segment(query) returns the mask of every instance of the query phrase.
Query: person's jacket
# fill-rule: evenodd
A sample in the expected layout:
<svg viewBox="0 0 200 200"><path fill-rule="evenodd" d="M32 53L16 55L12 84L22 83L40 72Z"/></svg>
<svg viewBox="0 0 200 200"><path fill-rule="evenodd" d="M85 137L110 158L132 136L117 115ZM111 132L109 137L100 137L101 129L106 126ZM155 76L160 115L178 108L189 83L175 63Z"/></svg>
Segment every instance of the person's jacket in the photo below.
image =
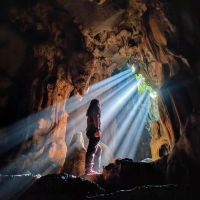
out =
<svg viewBox="0 0 200 200"><path fill-rule="evenodd" d="M101 115L101 112L99 108L97 107L98 108L94 108L88 113L87 120L87 132L90 131L96 131L100 132L102 130L100 129L101 123L100 119Z"/></svg>

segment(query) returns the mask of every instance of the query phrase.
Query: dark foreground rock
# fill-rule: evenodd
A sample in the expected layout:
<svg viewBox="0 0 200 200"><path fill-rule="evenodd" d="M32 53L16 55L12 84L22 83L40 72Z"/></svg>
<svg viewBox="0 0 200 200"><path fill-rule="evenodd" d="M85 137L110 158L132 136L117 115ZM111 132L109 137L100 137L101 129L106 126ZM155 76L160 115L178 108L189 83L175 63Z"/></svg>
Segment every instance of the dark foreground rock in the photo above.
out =
<svg viewBox="0 0 200 200"><path fill-rule="evenodd" d="M0 183L1 187L0 194L1 200L36 200L40 199L51 200L61 200L65 199L70 200L99 200L103 199L108 200L149 200L190 200L197 199L200 195L200 186L184 185L148 185L136 187L128 190L122 190L109 193L100 187L96 184L82 178L73 176L64 173L57 175L49 175L41 177L39 180L37 176L30 175L12 176L1 176ZM113 182L113 186L115 186L115 182Z"/></svg>
<svg viewBox="0 0 200 200"><path fill-rule="evenodd" d="M128 190L134 188L138 186L151 185L162 185L166 184L165 181L167 162L168 155L154 162L147 163L139 162L135 162L134 163L132 159L123 159L115 160L115 162L110 164L103 169L103 173L100 175L96 175L84 176L82 177L86 179L96 183L106 190L108 192L113 192L121 190Z"/></svg>
<svg viewBox="0 0 200 200"><path fill-rule="evenodd" d="M64 174L54 175L48 175L41 178L34 183L19 199L20 200L27 200L27 199L31 200L46 199L44 200L63 199L67 199L67 200L71 199L75 200L76 199L78 200L83 199L87 196L94 196L102 194L106 193L105 192L105 190L101 188L96 184L82 178L73 176L63 173Z"/></svg>
<svg viewBox="0 0 200 200"><path fill-rule="evenodd" d="M0 175L0 200L12 200L16 199L30 187L39 177L39 175L36 175L24 174L22 175Z"/></svg>
<svg viewBox="0 0 200 200"><path fill-rule="evenodd" d="M152 200L185 200L198 199L198 198L200 194L200 187L185 186L169 185L161 185L159 186L148 186L138 187L134 189L125 191L120 191L110 194L97 196L95 197L87 197L84 199L89 200L139 200L147 200L145 199Z"/></svg>
<svg viewBox="0 0 200 200"><path fill-rule="evenodd" d="M73 176L64 173L57 175L49 175L41 177L40 175L32 175L28 174L20 175L0 175L0 200L15 200L17 199L22 200L55 199L74 199L72 200L79 199L83 199L87 196L94 196L104 194L105 190L101 188L96 184L84 179L79 177Z"/></svg>

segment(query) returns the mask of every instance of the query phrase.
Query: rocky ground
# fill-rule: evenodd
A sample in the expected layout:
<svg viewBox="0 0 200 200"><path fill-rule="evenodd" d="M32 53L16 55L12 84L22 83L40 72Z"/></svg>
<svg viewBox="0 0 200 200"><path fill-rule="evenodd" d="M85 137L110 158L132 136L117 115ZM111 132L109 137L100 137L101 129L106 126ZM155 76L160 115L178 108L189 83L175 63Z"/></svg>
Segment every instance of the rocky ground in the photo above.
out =
<svg viewBox="0 0 200 200"><path fill-rule="evenodd" d="M146 199L155 200L180 200L186 200L193 199L200 194L199 186L189 185L172 185L161 184L162 177L158 178L159 177L153 177L156 174L150 174L150 171L147 171L152 178L151 181L145 183L144 178L145 180L147 173L142 175L140 171L138 176L144 181L139 183L140 186L136 186L135 181L138 181L136 173L135 172L135 176L130 172L129 177L125 176L122 174L116 174L112 176L112 180L107 181L107 185L105 185L105 179L104 180L104 184L102 181L103 177L105 178L105 170L102 175L96 175L96 178L92 175L84 178L93 179L108 188L106 189L93 182L89 181L81 177L72 176L65 173L57 175L52 174L40 177L31 175L5 176L0 176L0 185L1 189L0 194L0 200L13 200L17 199L22 200L36 200L40 199L51 200L55 199L60 200L64 199L73 200L82 200L92 199L97 200L101 199L118 200L125 200L123 199L132 200L142 200ZM120 179L124 180L117 183L115 181ZM127 168L127 161L123 160L123 161ZM107 168L111 168L108 165ZM130 168L130 162L129 165ZM128 170L127 173L128 176Z"/></svg>

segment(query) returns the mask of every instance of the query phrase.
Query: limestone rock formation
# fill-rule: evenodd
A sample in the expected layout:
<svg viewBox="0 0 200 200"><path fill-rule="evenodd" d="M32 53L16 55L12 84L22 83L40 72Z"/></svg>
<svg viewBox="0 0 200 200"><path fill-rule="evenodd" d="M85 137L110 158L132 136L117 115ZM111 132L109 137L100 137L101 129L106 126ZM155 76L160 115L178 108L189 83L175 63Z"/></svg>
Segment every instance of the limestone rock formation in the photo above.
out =
<svg viewBox="0 0 200 200"><path fill-rule="evenodd" d="M185 124L187 117L191 114L192 110L198 108L197 98L199 100L198 90L196 86L199 84L196 76L197 70L191 59L199 60L192 55L195 50L187 51L191 49L191 45L198 36L194 31L194 27L198 28L197 22L198 18L196 14L196 10L194 6L196 2L194 0L190 5L189 1L180 2L163 2L157 1L148 3L148 10L143 17L143 31L146 43L149 49L160 66L156 72L159 78L158 86L160 86L159 101L159 107L161 122L164 127L170 142L170 148L172 149L175 144L179 139L181 131ZM186 15L190 15L186 23L184 20ZM190 35L194 36L192 40ZM196 96L192 96L195 92ZM192 9L194 12L190 13ZM181 15L181 18L177 17Z"/></svg>
<svg viewBox="0 0 200 200"><path fill-rule="evenodd" d="M200 123L200 112L198 111L194 111L187 120L186 124L183 130L183 132L179 140L173 149L171 154L169 155L167 163L167 181L171 183L173 183L199 185L200 174L199 170L200 164L199 156L200 152L199 140L200 136L199 134L200 128L199 121Z"/></svg>
<svg viewBox="0 0 200 200"><path fill-rule="evenodd" d="M62 168L62 172L65 173L77 176L83 175L85 172L85 162L86 150L84 146L84 142L83 137L81 132L75 133L70 144L65 161L65 162Z"/></svg>
<svg viewBox="0 0 200 200"><path fill-rule="evenodd" d="M159 158L170 153L170 148L169 141L165 132L164 131L162 126L160 122L158 120L157 122L153 122L151 126L151 131L152 135L151 144L150 142L152 158L154 160L160 159Z"/></svg>
<svg viewBox="0 0 200 200"><path fill-rule="evenodd" d="M90 77L93 70L93 55L87 51L85 46L84 37L72 20L68 12L53 3L43 1L39 2L26 1L16 2L13 1L5 4L6 8L2 14L2 20L6 21L8 25L6 26L1 35L1 40L4 44L1 51L10 55L9 47L19 45L20 48L13 60L17 64L9 64L8 60L5 55L5 64L1 69L6 73L3 79L7 79L6 85L1 81L6 94L2 96L2 107L5 108L10 105L11 97L6 91L12 91L20 81L23 76L27 76L26 81L27 86L22 85L23 95L18 99L22 99L13 110L8 111L8 116L15 112L17 112L24 116L31 115L28 119L23 122L24 129L10 133L10 138L7 137L1 145L1 149L8 149L7 155L2 155L6 166L15 159L17 163L23 156L25 165L20 169L13 171L15 173L19 173L36 165L37 171L32 171L32 173L48 173L52 171L44 172L47 166L55 165L58 174L64 162L67 150L65 142L66 127L68 114L65 109L65 103L72 91L78 94L83 95L88 86ZM16 152L6 147L16 139L14 138L21 138L15 146ZM6 128L1 134L2 138L8 131ZM16 40L16 42L10 43L12 35ZM12 122L7 116L4 120L8 123ZM24 110L19 110L25 100ZM13 83L12 79L16 80L16 84ZM7 160L11 155L11 161ZM26 73L21 76L20 72ZM20 123L15 125L21 127ZM25 48L27 54L25 57ZM13 118L14 121L19 118ZM29 70L23 68L28 68L29 65ZM11 165L10 168L15 168Z"/></svg>
<svg viewBox="0 0 200 200"><path fill-rule="evenodd" d="M93 1L84 0L77 2L72 1L58 0L58 2L66 8L71 14L75 19L76 23L80 24L80 28L85 37L87 49L93 54L94 58L95 69L95 73L93 74L92 79L99 80L109 77L111 75L114 68L121 68L131 57L133 54L140 62L144 52L142 52L144 45L144 41L142 41L142 35L141 18L142 14L146 11L146 4L142 1L106 1L102 4L98 4Z"/></svg>
<svg viewBox="0 0 200 200"><path fill-rule="evenodd" d="M135 162L139 162L143 160L148 158L150 159L152 158L150 144L149 146L151 139L151 137L148 130L144 127L144 128L141 135L139 141L138 139L138 144L134 157L133 161L134 160Z"/></svg>
<svg viewBox="0 0 200 200"><path fill-rule="evenodd" d="M77 132L73 137L68 150L64 165L63 164L62 171L64 173L66 173L77 176L80 176L85 174L85 166L86 150L84 146L84 140L81 132ZM101 142L100 141L102 150L101 163L100 168L107 165L113 161L113 156L111 151L108 147L108 146ZM86 148L88 145L88 141L86 138Z"/></svg>

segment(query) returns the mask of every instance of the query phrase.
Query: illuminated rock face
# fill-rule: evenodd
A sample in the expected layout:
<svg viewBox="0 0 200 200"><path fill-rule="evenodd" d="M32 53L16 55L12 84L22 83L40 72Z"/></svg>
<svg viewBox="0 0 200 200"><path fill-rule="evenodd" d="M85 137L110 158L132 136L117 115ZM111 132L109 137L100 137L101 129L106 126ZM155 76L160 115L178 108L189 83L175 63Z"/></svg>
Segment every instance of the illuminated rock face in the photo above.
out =
<svg viewBox="0 0 200 200"><path fill-rule="evenodd" d="M163 128L159 122L158 120L157 122L153 122L151 126L152 139L150 144L151 148L152 159L155 160L159 159L161 157L166 155L170 152L170 148L168 139L166 134L163 129Z"/></svg>
<svg viewBox="0 0 200 200"><path fill-rule="evenodd" d="M66 173L77 176L80 176L85 174L85 164L86 154L86 150L84 146L84 142L83 138L82 133L78 132L79 133L74 134L67 153L64 165L63 166L61 171L64 173ZM110 149L105 144L101 142L102 153L100 167L102 170L102 167L107 165L113 161L113 156ZM88 145L88 139L85 139L86 148Z"/></svg>
<svg viewBox="0 0 200 200"><path fill-rule="evenodd" d="M145 43L143 40L141 22L141 17L146 10L146 4L142 1L130 1L126 0L122 1L106 1L99 5L94 1L82 0L78 2L61 0L58 0L59 3L66 8L75 19L75 20L80 26L81 30L85 37L87 50L92 53L94 57L95 71L91 79L98 81L105 78L109 77L112 73L114 69L120 69L132 56L137 57L138 61L141 61L143 56L147 50Z"/></svg>
<svg viewBox="0 0 200 200"><path fill-rule="evenodd" d="M1 35L1 41L6 44L2 48L3 55L14 53L9 50L19 45L19 49L16 53L16 55L12 55L13 62L9 62L9 59L5 56L5 65L1 65L1 70L4 70L8 80L6 84L2 81L3 90L12 91L14 87L19 82L21 70L23 74L21 78L26 77L27 82L22 84L27 84L27 86L21 85L25 91L20 98L22 102L17 102L20 107L10 111L11 115L19 109L24 106L24 116L30 115L29 119L25 120L23 124L19 124L16 132L12 132L10 138L1 143L1 148L3 149L10 145L20 138L23 140L22 145L17 144L16 152L12 149L11 154L15 160L9 167L13 173L19 173L30 169L32 173L51 173L49 172L59 173L60 170L64 163L67 150L65 142L65 138L68 114L65 109L65 104L72 91L77 94L83 95L88 86L90 77L93 70L93 55L85 49L84 37L78 28L73 22L68 13L57 6L50 3L38 2L28 2L10 3L4 12L11 24L5 27L0 27L4 30ZM8 93L3 96L1 102L2 107L6 108L12 100ZM2 136L6 134L7 128L2 132ZM37 170L32 170L32 166L36 166ZM54 170L47 170L53 165ZM22 71L23 67L31 69ZM15 38L15 42L11 42L11 38ZM16 80L16 84L8 79ZM22 131L22 127L26 127L26 131ZM13 122L7 118L9 124ZM21 105L24 100L26 103Z"/></svg>
<svg viewBox="0 0 200 200"><path fill-rule="evenodd" d="M77 176L83 175L85 172L85 162L86 150L84 146L84 142L83 138L82 133L79 132L75 134L74 135L70 144L66 157L65 162L62 168L62 172Z"/></svg>
<svg viewBox="0 0 200 200"><path fill-rule="evenodd" d="M167 134L171 150L179 139L179 138L187 118L191 113L193 109L198 109L199 105L199 93L197 87L199 84L198 78L199 70L196 66L195 62L199 62L196 56L194 40L199 37L194 30L200 26L195 23L199 20L196 17L195 1L190 4L186 1L178 4L165 1L161 2L157 1L154 5L154 3L149 4L149 11L143 15L143 24L145 28L145 40L150 50L157 62L161 64L159 68L157 68L157 74L159 78L160 93L159 102L159 107L161 122ZM192 34L194 38L190 38Z"/></svg>

